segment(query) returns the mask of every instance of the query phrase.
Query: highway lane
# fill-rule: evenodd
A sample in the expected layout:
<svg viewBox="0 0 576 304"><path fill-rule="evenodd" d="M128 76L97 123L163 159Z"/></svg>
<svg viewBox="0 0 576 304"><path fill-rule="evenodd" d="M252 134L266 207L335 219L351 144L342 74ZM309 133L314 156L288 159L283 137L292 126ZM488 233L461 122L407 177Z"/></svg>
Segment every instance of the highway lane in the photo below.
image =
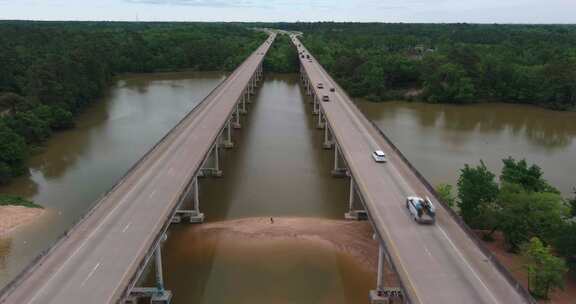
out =
<svg viewBox="0 0 576 304"><path fill-rule="evenodd" d="M330 86L336 88L336 93L329 93L331 102L319 102L324 112L365 201L368 211L379 234L384 241L407 294L413 303L522 303L526 302L487 259L482 252L437 202L438 220L435 226L425 226L414 223L409 216L404 206L406 196L413 195L432 196L371 124L362 114L344 92L310 54L312 63L306 58L300 59L305 70L311 80L315 93L321 96L329 91ZM389 155L389 163L383 165L375 163L369 154L379 147ZM315 86L320 82L324 84L324 89L319 89ZM298 49L309 53L302 44ZM298 39L294 41L296 45L301 44Z"/></svg>
<svg viewBox="0 0 576 304"><path fill-rule="evenodd" d="M8 291L0 297L0 303L112 303L118 301L139 268L142 261L165 227L177 205L183 190L198 170L241 96L250 78L261 63L276 35L272 34L257 50L220 85L157 146L107 195L99 202L86 219L82 222L43 259L19 280L16 288Z"/></svg>

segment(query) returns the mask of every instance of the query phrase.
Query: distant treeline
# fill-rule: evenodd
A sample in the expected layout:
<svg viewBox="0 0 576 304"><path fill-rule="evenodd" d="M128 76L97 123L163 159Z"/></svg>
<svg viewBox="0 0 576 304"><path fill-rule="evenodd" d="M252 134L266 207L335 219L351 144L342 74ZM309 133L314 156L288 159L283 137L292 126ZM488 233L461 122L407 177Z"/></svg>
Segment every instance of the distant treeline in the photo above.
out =
<svg viewBox="0 0 576 304"><path fill-rule="evenodd" d="M265 39L266 34L248 29L245 25L217 23L134 23L108 22L44 22L0 21L0 184L26 171L25 162L31 146L40 144L48 138L53 130L72 127L74 116L88 104L100 97L115 75L119 73L185 69L204 70L232 70Z"/></svg>
<svg viewBox="0 0 576 304"><path fill-rule="evenodd" d="M294 73L298 72L299 63L295 47L293 46L289 37L285 35L278 35L274 43L270 49L264 61L264 69L269 72L282 73Z"/></svg>
<svg viewBox="0 0 576 304"><path fill-rule="evenodd" d="M354 97L366 97L373 100L418 98L430 102L467 103L494 101L534 104L557 110L567 110L576 108L576 26L568 25L484 25L462 24L381 24L329 23L309 23L277 24L269 25L285 29L303 31L303 40L306 45L344 88Z"/></svg>

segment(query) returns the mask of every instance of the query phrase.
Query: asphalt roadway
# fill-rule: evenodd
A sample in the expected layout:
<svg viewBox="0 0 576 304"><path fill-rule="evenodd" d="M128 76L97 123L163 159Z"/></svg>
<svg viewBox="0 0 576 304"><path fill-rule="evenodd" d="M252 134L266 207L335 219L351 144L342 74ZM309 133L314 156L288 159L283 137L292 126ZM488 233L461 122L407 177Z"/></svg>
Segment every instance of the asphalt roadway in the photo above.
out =
<svg viewBox="0 0 576 304"><path fill-rule="evenodd" d="M272 33L267 40L254 52L190 114L182 121L151 151L105 196L95 206L84 219L71 230L67 237L62 238L39 262L28 268L0 297L0 303L21 304L29 303L58 304L92 304L115 303L120 300L139 269L141 264L169 223L187 183L194 177L234 109L250 79L257 69L276 36Z"/></svg>
<svg viewBox="0 0 576 304"><path fill-rule="evenodd" d="M410 216L405 206L406 197L415 195L433 197L433 196L376 129L358 109L353 102L321 66L296 37L292 36L293 42L297 47L298 51L310 56L310 60L299 56L302 66L309 78L317 96L329 95L330 102L318 101L339 145L362 197L376 232L384 242L389 255L402 283L404 291L411 303L459 304L468 303L497 303L502 304L529 303L506 279L502 273L493 265L476 244L438 202L434 202L437 209L437 222L433 225L422 225L415 222ZM383 150L388 156L388 163L376 163L370 154L377 149ZM323 83L324 89L317 88L318 83ZM331 87L335 88L335 92L329 92Z"/></svg>

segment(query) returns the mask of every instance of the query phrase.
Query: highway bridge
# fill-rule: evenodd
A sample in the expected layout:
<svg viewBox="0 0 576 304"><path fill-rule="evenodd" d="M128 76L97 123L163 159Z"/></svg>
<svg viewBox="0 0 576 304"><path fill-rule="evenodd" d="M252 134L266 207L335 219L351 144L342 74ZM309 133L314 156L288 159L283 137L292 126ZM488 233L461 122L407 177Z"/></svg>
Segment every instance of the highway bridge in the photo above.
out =
<svg viewBox="0 0 576 304"><path fill-rule="evenodd" d="M163 287L161 246L171 222L203 222L198 195L198 178L204 176L221 176L219 150L233 146L231 128L240 128L240 115L246 111L246 104L262 76L262 60L277 35L271 32L269 38L135 165L110 191L99 200L81 220L12 282L0 292L0 303L13 304L48 303L68 304L135 303L142 297L150 298L152 303L170 303L171 293ZM350 179L349 209L345 218L370 220L380 245L377 285L369 296L371 303L387 303L394 301L409 303L534 303L529 295L493 257L452 211L438 202L433 190L378 128L368 121L344 92L296 37L292 36L292 40L299 53L302 82L311 98L318 125L324 132L324 148L334 150L334 175ZM438 209L436 225L419 225L412 220L404 207L405 198L411 195L428 196L435 199ZM392 287L383 279L384 264L390 265L399 275L401 288ZM155 286L148 287L138 286L147 266L155 266ZM385 164L375 163L370 154L377 149L386 151L389 161Z"/></svg>
<svg viewBox="0 0 576 304"><path fill-rule="evenodd" d="M334 175L350 177L349 209L345 217L352 219L365 218L370 220L380 245L377 287L370 293L371 303L388 303L392 301L415 303L439 303L443 304L482 303L502 304L517 303L535 303L528 293L490 253L452 210L441 203L428 183L410 164L377 127L367 120L351 100L300 41L297 35L291 35L291 39L298 52L302 82L311 98L319 129L325 129L323 146L327 149L334 149ZM413 195L432 198L437 208L437 219L435 225L420 225L412 219L405 206L406 198ZM398 273L401 284L401 289L389 287L383 276L383 267L386 262ZM376 163L371 155L376 150L383 150L388 156L388 163Z"/></svg>
<svg viewBox="0 0 576 304"><path fill-rule="evenodd" d="M171 292L164 289L162 273L161 244L172 221L202 222L203 218L198 199L198 176L220 176L219 151L220 147L232 147L231 128L240 128L240 116L263 73L262 67L263 59L277 34L271 33L264 43L255 51L152 149L103 197L94 206L80 221L1 292L0 303L13 304L71 304L136 303L139 297L150 297L152 303L170 303ZM153 263L156 270L156 286L146 288L137 286L148 263Z"/></svg>

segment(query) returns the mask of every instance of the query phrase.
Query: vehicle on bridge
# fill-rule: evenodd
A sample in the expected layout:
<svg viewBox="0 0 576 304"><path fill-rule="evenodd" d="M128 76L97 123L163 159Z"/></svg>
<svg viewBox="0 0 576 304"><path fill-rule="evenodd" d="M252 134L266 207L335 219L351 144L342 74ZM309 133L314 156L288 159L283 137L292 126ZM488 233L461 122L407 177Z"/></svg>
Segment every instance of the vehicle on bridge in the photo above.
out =
<svg viewBox="0 0 576 304"><path fill-rule="evenodd" d="M330 101L329 96L327 95L323 95L322 100L323 102L327 102Z"/></svg>
<svg viewBox="0 0 576 304"><path fill-rule="evenodd" d="M330 87L330 92L335 92L335 88L333 86L331 89Z"/></svg>
<svg viewBox="0 0 576 304"><path fill-rule="evenodd" d="M430 199L427 197L424 199L420 197L415 196L407 197L406 203L406 207L415 221L419 223L426 224L434 224L435 222L436 213L435 208Z"/></svg>
<svg viewBox="0 0 576 304"><path fill-rule="evenodd" d="M381 150L377 150L372 153L372 156L376 162L385 162L387 161L386 156L386 154Z"/></svg>
<svg viewBox="0 0 576 304"><path fill-rule="evenodd" d="M325 86L321 83L318 83L317 86L318 89L323 89L324 87Z"/></svg>

